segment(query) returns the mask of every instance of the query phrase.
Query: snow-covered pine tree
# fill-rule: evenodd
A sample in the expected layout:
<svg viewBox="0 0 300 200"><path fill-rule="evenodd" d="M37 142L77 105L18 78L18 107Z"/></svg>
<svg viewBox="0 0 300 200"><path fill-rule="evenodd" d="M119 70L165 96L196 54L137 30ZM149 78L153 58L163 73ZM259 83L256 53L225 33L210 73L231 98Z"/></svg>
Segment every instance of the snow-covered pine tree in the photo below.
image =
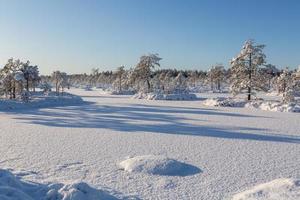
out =
<svg viewBox="0 0 300 200"><path fill-rule="evenodd" d="M292 75L293 82L293 86L294 90L297 95L300 95L300 66L299 64L298 70L295 71Z"/></svg>
<svg viewBox="0 0 300 200"><path fill-rule="evenodd" d="M36 80L37 81L39 81L40 77L39 78L39 73L38 66L31 66L29 61L28 61L22 65L20 71L22 71L24 78L26 83L25 84L26 91L29 92L29 91L30 81L34 90Z"/></svg>
<svg viewBox="0 0 300 200"><path fill-rule="evenodd" d="M272 87L272 81L274 78L275 77L276 77L279 72L279 71L276 67L276 66L271 64L267 64L263 70L264 75L267 80L268 80L268 86L267 84L269 91Z"/></svg>
<svg viewBox="0 0 300 200"><path fill-rule="evenodd" d="M183 74L182 72L179 72L177 76L175 77L173 85L174 85L174 89L173 93L180 94L185 93L187 88L186 87L186 78Z"/></svg>
<svg viewBox="0 0 300 200"><path fill-rule="evenodd" d="M60 87L63 95L64 88L67 87L68 83L68 78L66 73L65 72L55 71L53 72L51 77L53 82L54 82L56 90L56 94L59 95Z"/></svg>
<svg viewBox="0 0 300 200"><path fill-rule="evenodd" d="M225 78L225 70L223 65L222 64L218 64L214 66L208 71L208 77L210 81L212 90L216 89L217 91L221 91L221 85Z"/></svg>
<svg viewBox="0 0 300 200"><path fill-rule="evenodd" d="M20 70L23 63L19 60L15 60L12 58L10 59L9 59L6 65L2 68L0 73L2 78L2 89L6 95L7 97L9 94L10 98L11 98L15 99L16 97L17 89L19 88L21 94L22 90L22 84L23 78L24 80L23 74Z"/></svg>
<svg viewBox="0 0 300 200"><path fill-rule="evenodd" d="M261 68L265 62L265 55L263 52L263 48L266 46L257 44L252 40L247 40L244 45L240 53L234 58L230 61L231 67L231 79L230 77L231 84L230 88L233 94L237 94L246 91L247 93L247 99L251 101L251 96L255 90L256 91L266 90L266 82L260 71Z"/></svg>
<svg viewBox="0 0 300 200"><path fill-rule="evenodd" d="M125 77L124 77L126 70L125 72L124 66L120 66L122 67L118 67L116 73L115 71L116 78L113 83L113 87L114 85L117 89L117 92L120 93L122 93L122 87Z"/></svg>
<svg viewBox="0 0 300 200"><path fill-rule="evenodd" d="M160 58L158 54L149 54L140 57L140 60L135 69L135 76L134 76L139 83L137 84L142 84L146 83L146 89L143 87L139 87L139 89L144 91L145 92L150 92L151 90L150 77L151 79L151 70L157 66L160 66L160 63L159 63L162 58Z"/></svg>
<svg viewBox="0 0 300 200"><path fill-rule="evenodd" d="M284 95L290 88L291 90L292 84L292 79L290 71L289 71L288 68L284 69L280 75L280 76L277 77L276 82L276 86L278 93L278 94L282 94Z"/></svg>

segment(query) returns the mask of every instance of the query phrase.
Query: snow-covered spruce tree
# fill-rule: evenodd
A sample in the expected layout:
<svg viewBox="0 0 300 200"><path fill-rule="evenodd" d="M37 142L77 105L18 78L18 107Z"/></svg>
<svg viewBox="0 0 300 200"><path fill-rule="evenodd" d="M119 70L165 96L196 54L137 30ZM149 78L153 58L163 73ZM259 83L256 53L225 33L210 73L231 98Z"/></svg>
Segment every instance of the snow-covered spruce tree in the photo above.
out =
<svg viewBox="0 0 300 200"><path fill-rule="evenodd" d="M251 101L251 96L254 91L267 91L265 80L262 74L260 68L264 65L265 61L265 54L263 53L263 49L266 45L261 45L255 44L253 40L249 40L245 42L245 43L241 51L238 56L232 59L230 63L231 65L230 72L231 70L231 77L230 79L231 83L230 88L233 94L237 94L246 91L247 93L247 99Z"/></svg>
<svg viewBox="0 0 300 200"><path fill-rule="evenodd" d="M151 92L151 85L150 81L151 75L151 70L157 66L161 66L160 65L159 61L163 58L160 58L158 54L150 54L139 57L141 58L135 69L134 72L135 75L133 77L138 83L139 87L138 88L140 92L147 92L145 93ZM146 86L143 85L146 84ZM143 84L142 86L140 85Z"/></svg>
<svg viewBox="0 0 300 200"><path fill-rule="evenodd" d="M225 70L223 65L222 64L218 64L214 66L208 71L208 77L210 81L211 85L211 89L214 90L221 91L221 85L223 82L225 78Z"/></svg>

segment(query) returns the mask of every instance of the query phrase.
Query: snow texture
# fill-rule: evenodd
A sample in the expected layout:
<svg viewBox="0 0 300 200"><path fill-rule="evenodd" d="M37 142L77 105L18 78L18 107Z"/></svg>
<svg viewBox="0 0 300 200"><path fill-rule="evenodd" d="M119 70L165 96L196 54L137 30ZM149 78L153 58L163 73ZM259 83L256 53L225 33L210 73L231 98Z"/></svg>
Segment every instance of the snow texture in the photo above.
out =
<svg viewBox="0 0 300 200"><path fill-rule="evenodd" d="M258 185L249 190L240 193L233 196L233 200L299 200L300 198L300 180L292 179L280 178L282 179L277 179L270 182Z"/></svg>

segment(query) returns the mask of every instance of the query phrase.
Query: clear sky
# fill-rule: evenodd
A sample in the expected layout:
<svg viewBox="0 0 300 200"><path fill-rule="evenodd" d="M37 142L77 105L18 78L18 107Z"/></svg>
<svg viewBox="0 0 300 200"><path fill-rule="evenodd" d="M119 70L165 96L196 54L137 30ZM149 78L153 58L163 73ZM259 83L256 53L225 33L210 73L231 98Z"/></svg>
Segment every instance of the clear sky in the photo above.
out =
<svg viewBox="0 0 300 200"><path fill-rule="evenodd" d="M259 43L267 45L265 50L268 62L283 67L296 68L300 63L300 0L294 0L141 0L0 0L0 65L4 65L8 58L12 57L30 61L40 66L40 72L48 74L57 69L71 73L90 72L91 68L97 67L103 70L114 70L119 66L134 67L140 56L146 53L159 53L163 59L161 63L163 68L196 69L207 69L215 63L222 63L227 66L230 59L238 53L244 41L249 38L254 39Z"/></svg>

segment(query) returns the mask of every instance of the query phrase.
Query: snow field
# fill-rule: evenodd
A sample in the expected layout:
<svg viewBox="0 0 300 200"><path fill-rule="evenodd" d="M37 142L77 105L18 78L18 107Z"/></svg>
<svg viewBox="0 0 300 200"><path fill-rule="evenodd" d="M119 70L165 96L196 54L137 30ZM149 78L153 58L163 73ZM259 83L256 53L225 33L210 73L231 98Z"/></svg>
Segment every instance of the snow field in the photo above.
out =
<svg viewBox="0 0 300 200"><path fill-rule="evenodd" d="M133 197L144 199L230 199L238 192L247 190L261 183L266 183L275 179L288 177L299 179L300 175L299 139L299 118L297 113L282 113L268 112L256 109L228 107L209 107L202 105L201 101L149 101L142 99L132 99L128 96L108 95L100 94L96 91L73 90L72 92L90 103L70 106L22 110L22 112L2 112L0 116L0 168L5 169L11 168L15 171L21 171L20 175L23 181L31 181L44 185L51 183L61 183L65 186L75 183L85 183L109 194L120 198ZM166 175L147 173L159 170L171 169L163 166L178 166L178 162L199 168L201 172L184 175ZM136 169L141 166L141 172L131 172L120 170L118 163L129 155L136 155L125 162L129 169ZM155 155L166 155L158 159ZM142 159L137 160L140 155Z"/></svg>

